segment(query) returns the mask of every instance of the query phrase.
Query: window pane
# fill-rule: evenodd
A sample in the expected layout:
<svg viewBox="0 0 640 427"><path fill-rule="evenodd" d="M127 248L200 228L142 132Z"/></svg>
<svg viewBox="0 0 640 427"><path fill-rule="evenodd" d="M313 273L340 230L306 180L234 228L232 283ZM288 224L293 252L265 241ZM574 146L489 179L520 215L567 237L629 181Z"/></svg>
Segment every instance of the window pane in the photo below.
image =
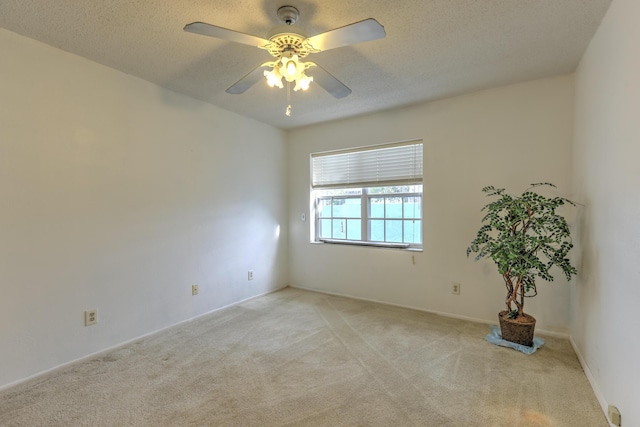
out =
<svg viewBox="0 0 640 427"><path fill-rule="evenodd" d="M404 218L416 218L420 219L422 216L421 207L422 209L421 202L421 197L404 197Z"/></svg>
<svg viewBox="0 0 640 427"><path fill-rule="evenodd" d="M383 187L371 187L367 189L368 194L391 194L404 193L413 192L410 190L416 187L414 186L387 186Z"/></svg>
<svg viewBox="0 0 640 427"><path fill-rule="evenodd" d="M332 210L333 208L332 216L335 217L344 217L344 211L345 199L343 198L334 198L332 202Z"/></svg>
<svg viewBox="0 0 640 427"><path fill-rule="evenodd" d="M331 238L331 219L322 219L317 223L319 223L319 227L318 234L320 238Z"/></svg>
<svg viewBox="0 0 640 427"><path fill-rule="evenodd" d="M333 217L360 218L361 214L361 198L350 198L348 199L334 199L333 212Z"/></svg>
<svg viewBox="0 0 640 427"><path fill-rule="evenodd" d="M318 196L318 197L325 196L341 196L358 195L362 195L362 188L355 188L345 189L341 188L339 189L335 189L315 190Z"/></svg>
<svg viewBox="0 0 640 427"><path fill-rule="evenodd" d="M385 199L386 211L385 209L386 218L402 218L402 197L388 197Z"/></svg>
<svg viewBox="0 0 640 427"><path fill-rule="evenodd" d="M402 221L398 220L387 220L386 223L386 242L403 242L402 227Z"/></svg>
<svg viewBox="0 0 640 427"><path fill-rule="evenodd" d="M345 208L345 217L350 218L361 218L361 208L362 198L351 198L346 201Z"/></svg>
<svg viewBox="0 0 640 427"><path fill-rule="evenodd" d="M321 217L331 217L331 204L330 206L331 200L329 199L319 199L317 208L318 210L318 216Z"/></svg>
<svg viewBox="0 0 640 427"><path fill-rule="evenodd" d="M362 224L360 219L355 220L353 219L348 219L347 222L347 239L352 240L361 240L361 224Z"/></svg>
<svg viewBox="0 0 640 427"><path fill-rule="evenodd" d="M384 241L384 220L370 220L369 222L371 241Z"/></svg>
<svg viewBox="0 0 640 427"><path fill-rule="evenodd" d="M421 232L421 220L409 220L404 222L404 243L415 243L419 244L422 242L421 237L422 233Z"/></svg>
<svg viewBox="0 0 640 427"><path fill-rule="evenodd" d="M334 219L333 221L332 228L332 238L337 239L346 239L346 225L345 220Z"/></svg>
<svg viewBox="0 0 640 427"><path fill-rule="evenodd" d="M384 218L384 198L378 197L373 197L369 199L370 201L370 211L369 216L372 218Z"/></svg>
<svg viewBox="0 0 640 427"><path fill-rule="evenodd" d="M367 189L367 193L370 194L382 194L386 193L386 188L388 187L371 187Z"/></svg>

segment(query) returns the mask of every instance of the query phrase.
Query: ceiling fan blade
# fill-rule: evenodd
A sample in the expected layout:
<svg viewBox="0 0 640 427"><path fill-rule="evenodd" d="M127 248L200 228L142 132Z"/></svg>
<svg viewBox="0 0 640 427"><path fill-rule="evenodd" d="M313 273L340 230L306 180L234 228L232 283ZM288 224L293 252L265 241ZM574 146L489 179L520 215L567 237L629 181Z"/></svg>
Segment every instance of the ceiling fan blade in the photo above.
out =
<svg viewBox="0 0 640 427"><path fill-rule="evenodd" d="M257 47L263 46L269 43L269 41L265 39L236 31L201 22L192 22L194 23L188 24L184 27L184 31L196 34L203 35L226 40Z"/></svg>
<svg viewBox="0 0 640 427"><path fill-rule="evenodd" d="M350 89L326 70L320 66L316 64L316 66L309 69L308 75L313 76L313 82L317 84L333 96L338 99L344 98L352 93L351 89Z"/></svg>
<svg viewBox="0 0 640 427"><path fill-rule="evenodd" d="M239 80L226 90L227 93L232 94L242 94L248 89L259 81L264 77L264 71L269 69L270 67L264 64L259 66Z"/></svg>
<svg viewBox="0 0 640 427"><path fill-rule="evenodd" d="M383 38L387 35L383 26L374 19L371 18L310 37L307 40L314 48L320 51L324 51L353 44Z"/></svg>

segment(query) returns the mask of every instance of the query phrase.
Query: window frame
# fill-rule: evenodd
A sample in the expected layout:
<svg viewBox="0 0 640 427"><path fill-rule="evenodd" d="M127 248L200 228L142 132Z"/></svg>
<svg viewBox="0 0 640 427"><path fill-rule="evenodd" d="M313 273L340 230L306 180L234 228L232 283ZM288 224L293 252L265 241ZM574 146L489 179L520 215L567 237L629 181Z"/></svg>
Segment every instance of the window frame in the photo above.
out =
<svg viewBox="0 0 640 427"><path fill-rule="evenodd" d="M421 250L423 245L423 141L420 139L315 153L310 153L311 213L314 219L310 232L310 241L318 243L335 243L390 247ZM383 221L383 239L387 239L388 223L401 220L401 228L400 237L403 243L372 240L372 221ZM334 199L357 199L360 198L360 217L334 216ZM391 197L400 197L402 205L402 212L400 218L386 217L387 199ZM419 217L405 218L404 213L405 200L409 197L419 198ZM408 221L418 222L418 244L414 238L406 242L405 227ZM381 197L385 201L383 217L372 217L372 199ZM360 240L349 239L349 220L360 220ZM384 191L372 193L371 188L404 187L409 191L403 192ZM323 233L322 221L330 219L330 238L322 237ZM339 234L339 238L334 238L334 224L336 220L345 226ZM322 208L327 200L331 209L331 217L322 216Z"/></svg>
<svg viewBox="0 0 640 427"><path fill-rule="evenodd" d="M361 188L352 188L351 190L361 189L360 194L346 195L347 194L331 195L314 194L314 212L315 225L313 241L323 243L335 243L365 246L375 246L408 249L422 249L423 245L422 233L423 229L423 191L414 191L391 193L371 193L369 189L381 187L363 187ZM360 216L356 217L348 216L334 216L333 203L336 200L360 199ZM403 242L387 241L387 225L388 221L400 221L402 225L401 235ZM398 198L402 200L402 212L400 217L386 217L386 198ZM408 221L419 222L419 242L405 242L405 226ZM418 198L420 206L418 217L405 217L405 198ZM385 240L373 240L371 232L371 221L384 221L383 231ZM383 217L372 216L371 202L377 198L385 199ZM360 220L360 239L349 239L349 220ZM333 223L336 219L345 223L344 238L337 238L333 236ZM332 237L322 237L323 231L322 221L331 220L330 231ZM322 215L324 209L320 209L321 201L330 201L323 206L331 206L330 216ZM422 183L413 187L422 187Z"/></svg>

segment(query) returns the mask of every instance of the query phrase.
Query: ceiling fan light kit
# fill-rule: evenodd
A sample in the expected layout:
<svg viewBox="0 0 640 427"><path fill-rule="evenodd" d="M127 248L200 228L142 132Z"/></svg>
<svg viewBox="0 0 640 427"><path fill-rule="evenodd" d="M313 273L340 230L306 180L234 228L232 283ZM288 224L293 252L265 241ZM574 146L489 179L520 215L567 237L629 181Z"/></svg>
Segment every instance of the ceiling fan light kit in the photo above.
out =
<svg viewBox="0 0 640 427"><path fill-rule="evenodd" d="M295 82L294 91L303 90L307 90L310 84L313 80L313 76L307 76L304 70L317 64L309 61L304 63L300 61L297 54L293 53L286 53L279 60L271 62L264 63L262 67L271 67L272 71L266 70L263 73L267 80L267 84L271 87L283 88L282 78L283 78L289 83Z"/></svg>
<svg viewBox="0 0 640 427"><path fill-rule="evenodd" d="M184 26L185 31L253 46L266 50L276 59L262 64L242 78L225 91L230 94L241 94L264 77L269 87L284 88L283 79L287 82L287 103L286 116L291 114L290 95L290 84L295 82L294 91L307 90L313 81L337 99L343 98L351 93L350 89L327 71L313 62L300 60L311 54L366 41L375 40L386 36L383 26L371 18L307 38L295 24L299 18L299 10L293 6L281 6L276 13L283 24L273 29L267 39L200 22L195 22ZM307 75L306 71L312 67L312 75Z"/></svg>

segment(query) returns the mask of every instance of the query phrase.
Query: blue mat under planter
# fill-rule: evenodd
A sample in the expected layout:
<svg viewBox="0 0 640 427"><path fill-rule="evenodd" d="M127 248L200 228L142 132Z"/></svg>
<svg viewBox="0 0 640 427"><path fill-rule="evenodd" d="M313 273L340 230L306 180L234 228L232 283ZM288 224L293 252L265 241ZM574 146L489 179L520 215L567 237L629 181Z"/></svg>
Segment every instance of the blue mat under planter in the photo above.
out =
<svg viewBox="0 0 640 427"><path fill-rule="evenodd" d="M532 354L540 347L544 344L544 340L540 338L536 337L533 338L533 345L530 347L515 343L504 340L502 337L499 327L491 324L491 333L488 334L485 339L489 342L497 345L514 349L526 354Z"/></svg>

